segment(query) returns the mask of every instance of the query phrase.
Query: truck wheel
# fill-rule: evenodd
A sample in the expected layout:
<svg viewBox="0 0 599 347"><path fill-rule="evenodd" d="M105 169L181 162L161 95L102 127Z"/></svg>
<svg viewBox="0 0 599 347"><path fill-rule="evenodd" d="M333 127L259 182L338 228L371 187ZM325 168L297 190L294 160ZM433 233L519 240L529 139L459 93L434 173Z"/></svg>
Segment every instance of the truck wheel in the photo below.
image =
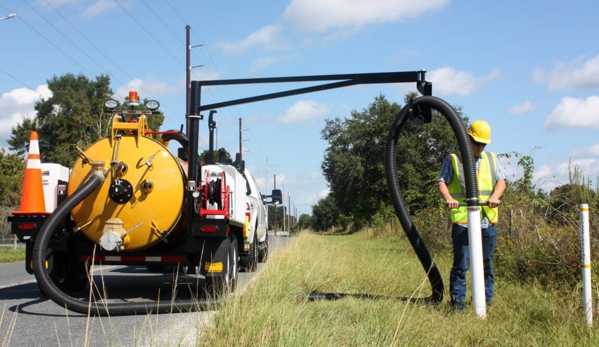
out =
<svg viewBox="0 0 599 347"><path fill-rule="evenodd" d="M243 257L242 266L244 268L245 272L252 272L256 271L257 266L258 262L257 239L257 236L255 232L254 234L253 241L250 245L249 251L247 255Z"/></svg>
<svg viewBox="0 0 599 347"><path fill-rule="evenodd" d="M55 285L62 291L79 291L84 289L88 282L85 266L82 264L68 261L65 257L57 254L55 257L54 267L50 273L50 277Z"/></svg>
<svg viewBox="0 0 599 347"><path fill-rule="evenodd" d="M229 241L227 262L224 273L220 276L216 277L206 277L206 290L208 294L217 297L228 292L232 292L236 287L239 269L238 252L238 246L237 239L234 233L231 233L230 239Z"/></svg>
<svg viewBox="0 0 599 347"><path fill-rule="evenodd" d="M228 286L231 291L233 291L237 284L239 268L238 242L235 234L231 232L231 240L229 248L229 267L230 277Z"/></svg>
<svg viewBox="0 0 599 347"><path fill-rule="evenodd" d="M261 263L265 263L267 261L268 255L268 232L267 232L265 237L265 241L263 242L262 246L259 251L258 257L258 261Z"/></svg>

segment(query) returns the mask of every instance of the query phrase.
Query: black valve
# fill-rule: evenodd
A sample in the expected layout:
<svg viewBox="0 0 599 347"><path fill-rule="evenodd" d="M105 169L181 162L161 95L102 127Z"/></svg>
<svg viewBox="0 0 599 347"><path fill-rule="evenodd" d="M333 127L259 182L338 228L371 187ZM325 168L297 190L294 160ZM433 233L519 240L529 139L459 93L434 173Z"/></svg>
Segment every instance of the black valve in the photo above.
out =
<svg viewBox="0 0 599 347"><path fill-rule="evenodd" d="M111 185L109 189L109 195L112 200L119 204L123 204L129 201L133 195L133 187L128 181L120 179L116 179Z"/></svg>

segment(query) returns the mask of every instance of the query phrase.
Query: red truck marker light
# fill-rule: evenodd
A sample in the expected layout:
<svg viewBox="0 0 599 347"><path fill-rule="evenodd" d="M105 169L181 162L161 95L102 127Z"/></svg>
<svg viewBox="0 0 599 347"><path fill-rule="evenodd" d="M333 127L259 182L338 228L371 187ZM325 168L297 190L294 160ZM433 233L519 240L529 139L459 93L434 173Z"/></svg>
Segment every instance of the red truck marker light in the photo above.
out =
<svg viewBox="0 0 599 347"><path fill-rule="evenodd" d="M18 229L21 230L34 230L37 226L37 224L35 223L22 223L18 225Z"/></svg>
<svg viewBox="0 0 599 347"><path fill-rule="evenodd" d="M217 232L219 231L219 227L214 225L205 225L201 227L201 231L204 232Z"/></svg>

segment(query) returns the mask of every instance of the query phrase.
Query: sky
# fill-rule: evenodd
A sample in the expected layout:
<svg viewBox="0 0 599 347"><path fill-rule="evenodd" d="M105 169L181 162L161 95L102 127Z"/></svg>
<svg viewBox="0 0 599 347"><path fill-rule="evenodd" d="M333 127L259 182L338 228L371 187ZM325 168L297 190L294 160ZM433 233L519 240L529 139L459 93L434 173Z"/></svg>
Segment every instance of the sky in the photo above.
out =
<svg viewBox="0 0 599 347"><path fill-rule="evenodd" d="M158 100L165 115L162 130L178 129L185 123L186 25L191 26L191 80L205 80L426 70L426 80L433 83L433 95L461 108L471 120L484 119L492 126L492 143L486 150L512 155L500 161L510 181L523 176L514 155L528 155L534 159L534 184L545 191L569 182L568 173L576 166L595 185L599 179L599 49L597 42L599 2L593 0L467 1L435 0L257 0L251 1L159 0L3 0L0 4L0 18L15 12L16 17L0 20L0 147L7 147L11 127L35 115L34 102L51 96L46 80L69 73L85 75L92 80L101 74L110 75L114 98L121 101L133 89L143 98ZM294 212L311 214L311 208L330 191L320 169L327 144L320 135L327 119L350 117L351 111L362 111L382 93L389 101L402 104L406 93L417 90L414 83L361 85L218 109L216 145L236 154L239 147L239 119L242 119L243 158L265 195L275 185L284 190L285 204ZM313 85L311 84L285 84L203 87L202 105ZM207 120L200 123L200 151L208 148Z"/></svg>

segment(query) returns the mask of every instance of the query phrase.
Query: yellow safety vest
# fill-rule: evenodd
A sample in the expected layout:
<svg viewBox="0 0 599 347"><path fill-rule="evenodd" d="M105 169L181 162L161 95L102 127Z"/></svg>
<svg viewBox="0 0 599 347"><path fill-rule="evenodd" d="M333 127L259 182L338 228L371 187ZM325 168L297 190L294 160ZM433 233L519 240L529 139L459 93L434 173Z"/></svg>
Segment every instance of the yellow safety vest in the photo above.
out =
<svg viewBox="0 0 599 347"><path fill-rule="evenodd" d="M488 200L492 194L497 180L496 154L492 152L482 152L479 161L477 176L477 180L479 192L479 201L484 202ZM466 203L466 193L464 173L460 154L450 154L453 170L453 179L451 183L448 187L450 193L452 197L461 203ZM467 207L464 206L457 209L452 209L452 223L468 223L467 212ZM497 223L498 219L498 208L490 208L487 206L482 206L481 213L484 212L491 224ZM484 217L481 215L481 219Z"/></svg>

